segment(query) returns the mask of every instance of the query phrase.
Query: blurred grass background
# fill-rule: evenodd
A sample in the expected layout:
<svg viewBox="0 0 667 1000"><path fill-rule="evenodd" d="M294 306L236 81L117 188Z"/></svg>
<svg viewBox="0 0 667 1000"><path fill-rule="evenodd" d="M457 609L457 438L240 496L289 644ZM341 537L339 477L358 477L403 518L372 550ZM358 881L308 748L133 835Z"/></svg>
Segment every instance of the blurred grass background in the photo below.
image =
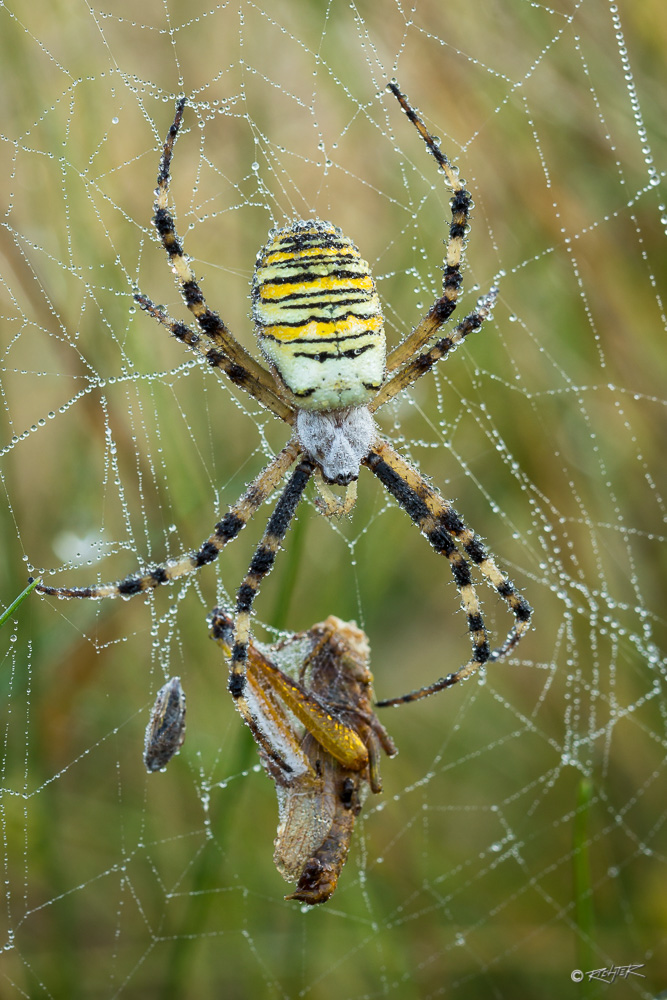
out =
<svg viewBox="0 0 667 1000"><path fill-rule="evenodd" d="M1 11L2 135L2 481L0 593L4 607L25 586L26 565L59 569L58 583L120 578L143 562L198 545L286 436L253 405L196 365L131 303L135 286L182 316L172 277L149 226L160 147L182 87L192 100L175 153L172 193L179 225L209 300L249 348L248 291L254 257L270 226L293 216L330 218L355 240L375 270L392 343L409 330L436 295L449 195L414 132L382 86L394 73L460 168L476 200L461 313L504 270L494 321L382 419L382 425L483 536L536 609L535 628L512 660L476 683L384 717L401 755L384 766L384 799L368 803L334 900L309 914L281 900L286 888L271 861L277 809L272 785L256 768L255 748L226 695L224 670L204 624L211 605L231 599L269 510L196 581L140 601L72 604L31 598L2 632L4 728L2 822L5 864L3 995L68 997L431 996L597 995L587 984L570 983L570 970L642 962L644 975L616 987L647 996L665 983L664 708L650 642L664 645L664 512L656 497L664 482L664 234L660 192L650 187L646 148L664 169L666 11L657 2L620 5L621 42L613 8L594 2L545 7L476 0L453 12L434 1L419 4L409 25L398 6L299 3L194 9L191 4L133 6L114 0L105 16L88 9L20 2ZM332 526L304 504L282 558L257 599L257 635L306 628L331 613L358 620L370 637L378 697L395 696L457 667L467 657L466 627L444 567L369 474L362 474L354 519ZM165 774L145 776L140 754L149 707L166 674L180 674L188 696L187 744ZM79 539L93 539L106 556L100 567L65 570ZM508 617L484 594L489 622L504 635Z"/></svg>

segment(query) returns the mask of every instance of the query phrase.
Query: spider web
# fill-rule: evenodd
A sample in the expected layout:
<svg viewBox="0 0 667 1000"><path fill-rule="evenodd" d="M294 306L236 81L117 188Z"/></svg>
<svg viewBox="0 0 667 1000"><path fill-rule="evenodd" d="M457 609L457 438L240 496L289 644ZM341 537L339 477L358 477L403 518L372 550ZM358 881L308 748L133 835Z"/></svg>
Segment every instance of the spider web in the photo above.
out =
<svg viewBox="0 0 667 1000"><path fill-rule="evenodd" d="M2 994L8 997L258 996L293 997L564 995L572 971L641 965L613 989L647 998L665 988L664 601L665 282L664 9L658 2L440 3L160 3L62 9L18 0L2 4L2 276L1 603L8 606L35 568L56 584L106 581L197 546L285 438L284 428L195 359L132 305L136 287L182 317L178 294L149 221L159 152L179 92L190 99L174 156L172 194L178 225L210 303L249 349L248 289L254 258L270 227L295 218L329 218L357 243L375 273L392 344L405 335L437 296L449 193L417 135L383 87L395 75L464 176L475 200L460 316L497 280L501 293L492 322L380 417L383 431L453 502L535 607L535 627L511 659L455 690L381 715L401 754L383 765L384 794L366 804L334 899L307 913L281 899L287 888L272 865L276 796L225 690L225 668L207 635L205 615L216 602L229 606L269 512L268 505L215 565L144 600L91 603L28 599L0 631L3 656L2 836L4 871ZM465 623L447 567L363 470L354 517L339 524L318 517L310 495L257 602L257 637L304 629L331 614L358 621L369 634L377 697L393 697L458 668L469 655ZM188 696L188 740L165 773L146 776L140 757L150 705L166 676L180 675ZM506 634L507 610L480 586L493 633ZM597 996L588 978L570 989Z"/></svg>

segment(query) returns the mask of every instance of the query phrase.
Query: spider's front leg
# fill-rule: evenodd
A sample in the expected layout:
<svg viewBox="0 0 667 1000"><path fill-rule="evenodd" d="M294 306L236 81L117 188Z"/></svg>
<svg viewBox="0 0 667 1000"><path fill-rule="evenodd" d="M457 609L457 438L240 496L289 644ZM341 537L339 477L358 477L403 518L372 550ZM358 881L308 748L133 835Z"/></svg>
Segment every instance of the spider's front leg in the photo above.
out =
<svg viewBox="0 0 667 1000"><path fill-rule="evenodd" d="M235 638L231 659L229 689L235 700L243 697L246 683L245 669L250 635L250 617L253 603L262 581L272 568L276 557L306 486L315 468L315 462L308 458L303 458L295 468L280 498L252 559L248 572L237 593Z"/></svg>
<svg viewBox="0 0 667 1000"><path fill-rule="evenodd" d="M377 439L364 462L411 517L436 551L448 559L467 619L473 648L472 658L457 671L444 676L434 683L404 696L377 702L382 707L416 700L434 693L470 677L485 664L502 658L514 648L529 629L532 609L505 573L501 571L475 534L463 522L453 506L426 482L417 471L383 440ZM508 605L515 619L514 625L501 646L491 650L478 599L472 580L470 563L476 566L482 575Z"/></svg>
<svg viewBox="0 0 667 1000"><path fill-rule="evenodd" d="M239 501L233 505L216 526L214 532L196 551L186 554L179 559L132 574L121 581L76 588L52 587L40 583L35 588L39 593L62 598L82 598L97 599L119 597L127 598L143 593L192 573L215 560L226 545L236 537L263 503L273 494L293 463L302 451L301 444L293 437L250 485Z"/></svg>

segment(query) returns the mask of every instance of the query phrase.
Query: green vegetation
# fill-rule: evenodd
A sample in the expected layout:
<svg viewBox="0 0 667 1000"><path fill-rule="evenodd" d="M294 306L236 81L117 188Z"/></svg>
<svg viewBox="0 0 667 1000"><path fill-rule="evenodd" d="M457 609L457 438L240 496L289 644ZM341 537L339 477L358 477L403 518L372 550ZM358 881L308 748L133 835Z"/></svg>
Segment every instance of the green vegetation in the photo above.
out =
<svg viewBox="0 0 667 1000"><path fill-rule="evenodd" d="M48 583L119 579L145 562L197 547L285 437L284 429L186 354L131 301L136 286L183 318L171 273L149 225L161 137L183 87L194 101L174 154L172 193L178 222L210 303L251 349L248 292L254 257L274 221L317 214L342 226L374 268L392 344L416 322L436 294L449 195L428 155L390 96L379 99L384 70L397 76L467 180L475 201L462 311L505 269L493 321L407 399L382 414L382 427L456 505L536 607L535 626L512 661L489 669L486 680L382 716L401 753L384 764L382 804L369 801L334 899L308 914L281 898L289 890L271 863L277 813L273 784L257 770L254 745L227 695L224 663L207 634L206 615L215 604L230 605L270 511L268 504L215 565L147 601L63 602L23 594L14 643L2 629L4 840L3 997L277 997L558 997L572 990L571 969L646 962L641 988L664 987L664 872L656 855L665 814L658 753L663 724L649 636L664 640L663 520L656 492L664 462L664 238L609 7L580 4L573 24L550 8L477 1L452 9L428 0L408 28L395 5L357 4L363 29L348 4L279 3L242 9L170 2L173 45L162 5L139 11L112 0L109 17L21 0L0 21L3 203L12 207L0 229L3 366L2 447L29 432L0 457L1 602L25 587L27 557ZM354 517L332 525L306 503L257 602L256 636L303 629L331 614L358 621L370 638L377 697L397 696L459 667L469 652L465 623L448 569L368 473L362 473ZM625 5L622 23L649 140L662 133L666 11L656 3ZM188 699L188 739L165 773L147 776L141 760L144 728L158 687L180 674ZM511 622L490 591L481 590L489 624L503 634ZM93 567L62 568L80 549Z"/></svg>

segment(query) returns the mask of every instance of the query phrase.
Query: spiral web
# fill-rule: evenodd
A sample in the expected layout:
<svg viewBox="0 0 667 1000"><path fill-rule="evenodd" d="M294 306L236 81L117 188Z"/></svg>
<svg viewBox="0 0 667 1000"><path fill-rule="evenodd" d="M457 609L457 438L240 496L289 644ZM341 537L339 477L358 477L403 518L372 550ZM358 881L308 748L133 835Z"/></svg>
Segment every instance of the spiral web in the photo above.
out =
<svg viewBox="0 0 667 1000"><path fill-rule="evenodd" d="M664 12L659 4L471 2L456 10L435 3L163 3L65 9L20 2L2 4L2 328L0 476L3 500L2 604L7 607L36 570L54 585L107 581L198 546L286 437L274 419L200 363L132 304L137 287L181 318L184 310L150 222L160 147L180 92L190 101L174 154L172 198L181 234L210 304L251 350L248 293L254 258L270 227L297 218L329 218L356 242L375 274L392 344L406 334L438 295L449 195L435 164L384 86L395 75L465 179L475 202L466 256L461 317L494 282L501 288L493 319L436 371L381 414L381 429L457 507L535 607L535 626L511 659L455 690L381 715L401 754L383 765L384 793L366 804L335 896L308 913L281 898L289 889L272 866L276 796L225 690L225 665L207 635L206 615L215 602L229 607L269 513L268 505L214 565L144 600L95 602L25 601L0 630L3 659L2 833L4 881L2 996L260 996L290 997L594 995L599 987L650 998L666 988L665 930L664 470L665 390ZM468 656L465 622L446 568L375 481L363 472L353 518L327 523L309 497L257 602L256 635L265 642L333 615L358 621L369 636L377 697L394 697L460 666ZM188 736L183 750L165 772L146 776L141 759L144 730L156 691L179 674L188 696ZM507 631L506 612L480 583L485 615L496 635ZM633 966L603 986L585 973Z"/></svg>

